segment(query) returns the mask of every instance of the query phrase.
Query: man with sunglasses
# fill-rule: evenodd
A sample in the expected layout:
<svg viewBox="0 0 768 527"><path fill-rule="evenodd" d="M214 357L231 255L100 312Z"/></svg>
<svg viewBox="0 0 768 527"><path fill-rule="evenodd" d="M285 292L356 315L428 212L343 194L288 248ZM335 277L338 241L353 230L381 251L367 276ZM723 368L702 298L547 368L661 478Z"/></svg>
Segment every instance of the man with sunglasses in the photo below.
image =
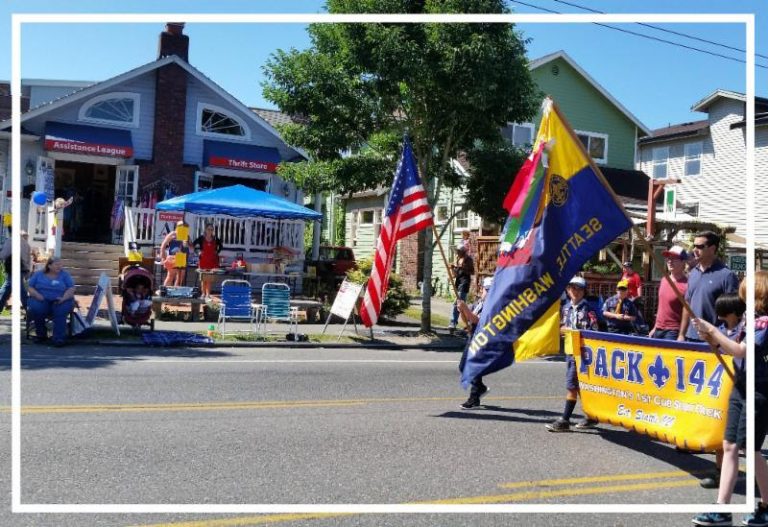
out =
<svg viewBox="0 0 768 527"><path fill-rule="evenodd" d="M716 257L721 237L712 231L704 231L696 234L694 240L693 253L698 263L690 272L688 279L688 288L684 297L691 307L695 316L713 324L717 324L717 314L715 308L715 301L721 295L727 293L734 293L738 291L739 283L737 276ZM690 324L691 316L688 310L683 310L678 341L702 342L695 328Z"/></svg>

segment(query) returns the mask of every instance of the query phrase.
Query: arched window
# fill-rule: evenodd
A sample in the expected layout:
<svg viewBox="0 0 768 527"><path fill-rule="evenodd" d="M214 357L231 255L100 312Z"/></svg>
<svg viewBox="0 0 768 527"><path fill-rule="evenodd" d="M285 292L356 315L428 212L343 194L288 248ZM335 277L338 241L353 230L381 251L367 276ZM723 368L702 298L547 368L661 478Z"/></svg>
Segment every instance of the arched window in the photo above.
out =
<svg viewBox="0 0 768 527"><path fill-rule="evenodd" d="M202 135L223 135L231 137L233 136L245 139L250 138L249 129L241 119L221 108L208 104L198 104L198 133Z"/></svg>
<svg viewBox="0 0 768 527"><path fill-rule="evenodd" d="M80 108L79 115L79 120L83 121L135 127L139 127L139 105L140 97L138 93L124 92L114 92L93 98L87 102Z"/></svg>

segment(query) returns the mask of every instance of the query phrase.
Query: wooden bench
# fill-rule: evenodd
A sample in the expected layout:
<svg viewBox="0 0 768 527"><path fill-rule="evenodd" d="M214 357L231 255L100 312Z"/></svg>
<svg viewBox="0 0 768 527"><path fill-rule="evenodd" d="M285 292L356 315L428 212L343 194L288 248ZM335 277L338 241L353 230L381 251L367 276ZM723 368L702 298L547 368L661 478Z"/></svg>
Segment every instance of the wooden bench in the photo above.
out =
<svg viewBox="0 0 768 527"><path fill-rule="evenodd" d="M154 312L155 319L159 319L163 305L190 305L191 309L191 320L196 321L200 319L201 306L207 302L201 298L169 297L164 297L157 295L152 298L152 308Z"/></svg>

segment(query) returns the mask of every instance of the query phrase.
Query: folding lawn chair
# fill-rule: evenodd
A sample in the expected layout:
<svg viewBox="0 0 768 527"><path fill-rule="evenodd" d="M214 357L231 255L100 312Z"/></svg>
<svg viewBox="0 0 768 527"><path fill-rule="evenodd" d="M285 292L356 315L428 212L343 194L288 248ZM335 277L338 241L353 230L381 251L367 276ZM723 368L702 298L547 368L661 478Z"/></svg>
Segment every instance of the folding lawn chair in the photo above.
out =
<svg viewBox="0 0 768 527"><path fill-rule="evenodd" d="M279 283L265 283L262 287L262 297L261 322L266 324L270 321L281 322L289 322L289 333L292 327L295 341L298 330L298 307L290 307L290 288L287 284Z"/></svg>
<svg viewBox="0 0 768 527"><path fill-rule="evenodd" d="M251 326L251 330L255 333L259 332L257 326L259 318L258 308L252 304L251 297L251 286L249 282L245 280L226 280L222 282L221 293L221 301L217 328L223 334L226 330L226 324L227 320L231 320L248 321Z"/></svg>

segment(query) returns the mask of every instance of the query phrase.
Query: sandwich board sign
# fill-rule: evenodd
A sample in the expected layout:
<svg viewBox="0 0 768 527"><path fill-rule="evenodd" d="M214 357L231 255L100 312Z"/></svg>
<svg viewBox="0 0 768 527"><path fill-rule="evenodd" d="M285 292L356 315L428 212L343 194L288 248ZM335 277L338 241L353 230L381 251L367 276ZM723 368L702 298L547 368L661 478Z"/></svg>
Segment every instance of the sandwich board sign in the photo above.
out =
<svg viewBox="0 0 768 527"><path fill-rule="evenodd" d="M345 329L349 319L354 310L364 284L357 284L350 282L345 279L342 283L336 296L323 330L323 335L332 316L335 315L345 320L344 326L339 334L339 341ZM357 332L356 322L353 320L355 327L355 331Z"/></svg>
<svg viewBox="0 0 768 527"><path fill-rule="evenodd" d="M111 280L107 274L102 272L95 290L93 299L85 318L86 327L91 327L94 322L100 306L105 296L107 299L108 314L112 327L119 337L120 334L112 291Z"/></svg>

